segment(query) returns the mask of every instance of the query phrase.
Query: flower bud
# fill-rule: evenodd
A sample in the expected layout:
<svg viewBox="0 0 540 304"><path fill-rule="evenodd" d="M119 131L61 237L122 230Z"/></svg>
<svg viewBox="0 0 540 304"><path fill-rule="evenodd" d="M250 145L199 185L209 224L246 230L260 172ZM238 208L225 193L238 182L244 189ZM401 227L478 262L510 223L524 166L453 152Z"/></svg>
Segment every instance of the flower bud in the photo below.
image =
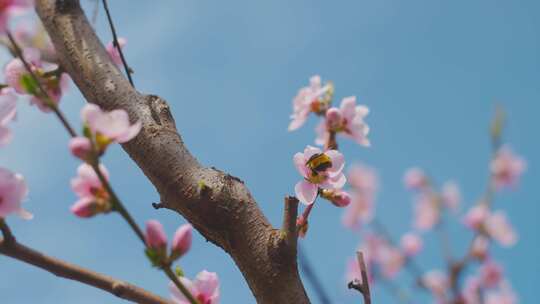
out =
<svg viewBox="0 0 540 304"><path fill-rule="evenodd" d="M327 110L326 115L326 121L327 129L333 131L338 131L340 128L342 123L342 119L340 111L336 108L334 107Z"/></svg>
<svg viewBox="0 0 540 304"><path fill-rule="evenodd" d="M351 200L351 199L350 195L346 192L341 190L335 190L323 189L321 192L321 197L322 197L328 200L333 204L338 207L344 207L350 204Z"/></svg>
<svg viewBox="0 0 540 304"><path fill-rule="evenodd" d="M83 218L87 218L92 217L97 214L101 212L96 201L91 197L82 197L82 198L78 200L75 204L71 206L71 212L77 216Z"/></svg>
<svg viewBox="0 0 540 304"><path fill-rule="evenodd" d="M156 220L149 220L146 224L146 233L145 238L147 246L153 249L162 249L166 248L167 242L167 237L163 227L161 223Z"/></svg>
<svg viewBox="0 0 540 304"><path fill-rule="evenodd" d="M189 251L192 241L192 227L190 224L186 224L179 227L175 233L172 242L171 257L171 261L175 260L182 256Z"/></svg>
<svg viewBox="0 0 540 304"><path fill-rule="evenodd" d="M91 159L92 145L89 139L85 137L75 137L70 140L69 144L69 148L73 156L74 156L84 161Z"/></svg>

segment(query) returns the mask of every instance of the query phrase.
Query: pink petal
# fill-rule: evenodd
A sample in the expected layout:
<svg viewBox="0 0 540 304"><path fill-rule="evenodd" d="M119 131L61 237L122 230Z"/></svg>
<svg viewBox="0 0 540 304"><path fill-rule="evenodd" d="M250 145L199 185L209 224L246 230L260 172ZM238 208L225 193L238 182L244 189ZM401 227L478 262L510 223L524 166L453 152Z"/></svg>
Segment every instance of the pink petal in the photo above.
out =
<svg viewBox="0 0 540 304"><path fill-rule="evenodd" d="M344 167L345 160L343 154L336 150L329 150L324 153L329 157L330 157L332 163L332 167L328 169L328 173L329 172L331 176L335 176L339 174L340 174Z"/></svg>
<svg viewBox="0 0 540 304"><path fill-rule="evenodd" d="M298 199L304 204L309 205L313 203L314 202L318 192L318 188L317 185L312 184L304 180L298 182L295 187L295 192Z"/></svg>
<svg viewBox="0 0 540 304"><path fill-rule="evenodd" d="M351 97L347 97L342 100L340 108L342 116L344 117L346 121L350 121L349 122L353 120L356 114L356 97L354 96L349 96Z"/></svg>
<svg viewBox="0 0 540 304"><path fill-rule="evenodd" d="M300 174L301 175L304 177L308 177L309 173L309 170L306 165L306 160L303 153L302 153L299 152L294 155L293 160L295 167Z"/></svg>

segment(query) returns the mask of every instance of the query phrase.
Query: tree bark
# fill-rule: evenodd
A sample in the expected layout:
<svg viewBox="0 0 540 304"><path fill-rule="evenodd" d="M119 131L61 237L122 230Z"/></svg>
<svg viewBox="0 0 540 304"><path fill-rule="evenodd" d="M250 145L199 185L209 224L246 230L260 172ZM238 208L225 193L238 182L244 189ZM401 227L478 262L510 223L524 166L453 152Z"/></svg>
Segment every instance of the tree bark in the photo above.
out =
<svg viewBox="0 0 540 304"><path fill-rule="evenodd" d="M110 59L83 12L77 0L37 0L36 9L55 46L61 65L70 75L88 102L95 103L107 110L121 108L127 111L132 119L141 121L144 127L138 136L122 146L158 190L162 206L182 214L207 239L225 250L233 259L245 278L258 303L310 303L298 274L296 256L296 238L292 245L286 233L273 228L260 210L247 188L241 180L217 169L203 167L186 148L177 130L167 102L157 96L140 94L129 83Z"/></svg>

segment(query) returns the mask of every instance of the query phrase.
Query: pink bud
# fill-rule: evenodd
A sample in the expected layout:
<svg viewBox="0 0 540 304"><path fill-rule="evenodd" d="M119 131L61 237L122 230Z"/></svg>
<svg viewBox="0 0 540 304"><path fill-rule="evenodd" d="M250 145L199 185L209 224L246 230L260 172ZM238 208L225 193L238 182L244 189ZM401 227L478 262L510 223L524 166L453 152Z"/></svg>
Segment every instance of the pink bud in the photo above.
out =
<svg viewBox="0 0 540 304"><path fill-rule="evenodd" d="M172 255L173 259L180 257L189 251L192 241L192 227L190 224L186 224L179 227L175 233L172 242Z"/></svg>
<svg viewBox="0 0 540 304"><path fill-rule="evenodd" d="M340 113L340 110L334 107L333 107L326 111L326 120L327 128L330 130L336 130L340 128L342 123L342 117Z"/></svg>
<svg viewBox="0 0 540 304"><path fill-rule="evenodd" d="M321 196L326 199L330 201L333 204L338 207L345 207L351 203L351 199L350 195L346 192L341 190L329 190L325 189L324 191L323 189Z"/></svg>
<svg viewBox="0 0 540 304"><path fill-rule="evenodd" d="M73 155L78 158L82 160L85 160L89 158L92 148L92 147L91 143L89 139L85 137L75 137L70 140L69 144L69 148L72 154Z"/></svg>
<svg viewBox="0 0 540 304"><path fill-rule="evenodd" d="M156 220L149 220L146 224L146 237L145 235L147 246L154 249L161 249L167 246L167 237L163 227L161 223Z"/></svg>
<svg viewBox="0 0 540 304"><path fill-rule="evenodd" d="M426 186L427 182L427 178L422 170L418 168L411 168L406 171L404 178L404 184L405 184L407 188L412 189L418 190Z"/></svg>
<svg viewBox="0 0 540 304"><path fill-rule="evenodd" d="M95 200L91 197L82 197L70 208L72 213L79 217L84 218L88 218L93 216L97 214L98 212L98 208L97 208Z"/></svg>
<svg viewBox="0 0 540 304"><path fill-rule="evenodd" d="M421 238L416 234L412 233L406 233L401 239L401 246L406 256L413 256L417 254L422 248L423 246L423 242Z"/></svg>

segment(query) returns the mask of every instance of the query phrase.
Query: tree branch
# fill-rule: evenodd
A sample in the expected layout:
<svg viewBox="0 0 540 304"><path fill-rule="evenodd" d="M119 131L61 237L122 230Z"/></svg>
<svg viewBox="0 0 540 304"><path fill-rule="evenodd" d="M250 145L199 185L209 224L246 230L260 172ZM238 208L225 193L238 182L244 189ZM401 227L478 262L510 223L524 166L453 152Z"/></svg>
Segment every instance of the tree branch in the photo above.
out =
<svg viewBox="0 0 540 304"><path fill-rule="evenodd" d="M46 255L14 241L10 241L0 238L0 253L15 259L35 266L63 278L80 282L108 292L120 298L137 303L154 304L170 304L171 302L152 293L129 283L119 280L110 277L66 262Z"/></svg>
<svg viewBox="0 0 540 304"><path fill-rule="evenodd" d="M121 108L127 111L131 119L141 121L143 127L139 135L123 147L154 185L160 195L159 200L164 207L182 214L203 236L229 253L239 268L259 303L310 303L298 274L295 254L281 250L275 240L279 238L280 231L272 227L241 180L217 169L204 167L189 153L177 131L170 109L165 100L153 95L142 95L133 88L110 59L83 12L77 0L37 0L36 9L53 42L61 64L70 75L87 100L107 110Z"/></svg>

